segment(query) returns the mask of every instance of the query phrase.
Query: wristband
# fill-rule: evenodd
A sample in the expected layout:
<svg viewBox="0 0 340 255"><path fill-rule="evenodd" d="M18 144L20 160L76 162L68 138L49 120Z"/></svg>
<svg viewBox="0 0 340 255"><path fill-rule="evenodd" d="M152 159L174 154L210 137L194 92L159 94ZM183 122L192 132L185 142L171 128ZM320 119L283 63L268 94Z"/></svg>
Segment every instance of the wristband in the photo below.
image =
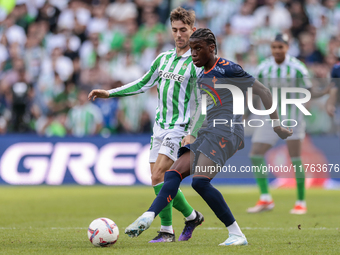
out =
<svg viewBox="0 0 340 255"><path fill-rule="evenodd" d="M280 126L281 126L281 124L280 120L273 120L273 128Z"/></svg>

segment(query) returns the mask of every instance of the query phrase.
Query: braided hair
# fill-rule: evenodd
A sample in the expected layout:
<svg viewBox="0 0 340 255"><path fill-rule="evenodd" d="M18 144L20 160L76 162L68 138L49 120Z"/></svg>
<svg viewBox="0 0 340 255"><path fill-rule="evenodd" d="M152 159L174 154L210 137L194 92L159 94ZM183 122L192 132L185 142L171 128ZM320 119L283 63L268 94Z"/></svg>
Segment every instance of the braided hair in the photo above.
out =
<svg viewBox="0 0 340 255"><path fill-rule="evenodd" d="M215 36L210 29L206 28L199 28L192 34L190 38L200 39L206 41L208 45L214 44L215 46L215 54L217 54L217 47L216 38Z"/></svg>

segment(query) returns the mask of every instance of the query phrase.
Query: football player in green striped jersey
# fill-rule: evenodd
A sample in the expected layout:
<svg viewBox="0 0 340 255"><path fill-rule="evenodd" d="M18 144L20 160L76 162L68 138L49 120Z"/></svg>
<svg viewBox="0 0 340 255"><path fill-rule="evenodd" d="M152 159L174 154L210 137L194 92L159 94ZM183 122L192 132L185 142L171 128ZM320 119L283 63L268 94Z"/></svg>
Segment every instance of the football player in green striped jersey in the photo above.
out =
<svg viewBox="0 0 340 255"><path fill-rule="evenodd" d="M262 62L259 66L257 70L256 78L271 89L276 86L280 95L281 87L285 87L289 86L311 89L311 83L306 66L299 60L287 54L289 48L288 43L288 35L284 34L277 34L271 45L272 56ZM250 157L253 165L257 167L261 171L254 174L260 190L260 198L255 206L247 209L247 213L257 213L274 209L274 202L269 192L267 176L267 173L263 172L262 167L266 165L265 158L265 154L271 147L275 145L278 140L276 134L272 130L271 124L265 121L265 124L261 127L256 128L252 138L252 147ZM295 174L297 186L297 199L293 209L289 212L292 214L306 214L307 208L305 198L305 176L301 159L301 152L302 142L305 136L305 123L303 113L299 110L295 104L287 104L287 114L285 117L287 126L293 126L293 135L287 138L287 145L292 164L297 170ZM319 97L327 93L327 89L320 93L311 91L312 98ZM300 93L288 93L287 97L291 99L300 97ZM281 100L279 95L278 99L277 109L281 118Z"/></svg>
<svg viewBox="0 0 340 255"><path fill-rule="evenodd" d="M102 90L98 89L91 91L88 97L89 100L98 98L121 97L143 93L152 87L157 85L158 93L158 105L156 111L155 123L151 140L150 156L149 160L150 164L152 184L156 195L159 193L164 182L164 177L165 171L169 169L176 159L178 150L180 148L182 140L187 143L190 139L188 132L190 127L190 118L193 114L189 109L194 109L193 104L198 110L199 104L199 93L193 81L202 70L193 65L189 43L189 39L191 35L196 29L194 26L195 18L195 13L179 7L171 12L170 16L172 35L175 41L176 48L160 54L153 62L149 71L142 78L118 88L110 90ZM170 203L159 215L161 219L161 228L158 236L149 242L170 242L175 241L175 237L172 226L172 207L182 212L186 220L183 232L184 234L180 236L179 241L187 241L191 236L193 229L203 222L203 215L192 208L186 200L180 189L176 196ZM186 230L189 225L192 230L190 234Z"/></svg>

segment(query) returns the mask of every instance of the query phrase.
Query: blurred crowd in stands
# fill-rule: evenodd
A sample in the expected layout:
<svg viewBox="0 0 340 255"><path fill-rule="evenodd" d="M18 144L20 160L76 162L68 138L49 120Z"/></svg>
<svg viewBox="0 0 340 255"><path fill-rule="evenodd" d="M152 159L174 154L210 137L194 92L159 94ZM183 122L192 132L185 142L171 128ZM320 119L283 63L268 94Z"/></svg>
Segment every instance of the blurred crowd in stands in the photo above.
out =
<svg viewBox="0 0 340 255"><path fill-rule="evenodd" d="M0 133L35 133L48 136L64 136L68 134L76 136L93 135L100 134L105 137L115 133L151 133L157 102L157 87L152 88L146 93L130 97L90 102L86 98L89 91L97 88L108 89L124 85L141 77L149 68L155 57L160 53L174 47L170 31L169 12L178 6L196 11L196 27L209 27L218 37L219 56L235 61L253 75L259 62L270 55L270 41L278 31L290 34L290 47L289 54L298 58L306 64L313 78L329 78L331 67L337 62L340 55L340 4L334 0L288 0L282 1L270 0L104 0L0 0ZM322 116L322 124L319 128L315 128L320 119L310 119L310 133L326 133L332 131L332 122L323 111L326 96L315 101L310 107L318 106L313 110L316 116Z"/></svg>

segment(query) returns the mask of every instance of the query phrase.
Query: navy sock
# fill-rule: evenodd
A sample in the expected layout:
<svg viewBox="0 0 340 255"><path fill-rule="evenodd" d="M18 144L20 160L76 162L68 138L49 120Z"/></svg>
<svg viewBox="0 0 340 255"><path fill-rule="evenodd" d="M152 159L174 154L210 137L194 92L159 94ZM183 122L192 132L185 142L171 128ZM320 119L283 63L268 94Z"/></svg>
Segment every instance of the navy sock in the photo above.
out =
<svg viewBox="0 0 340 255"><path fill-rule="evenodd" d="M205 201L213 211L218 218L224 223L226 227L230 226L235 220L234 216L233 215L225 201L222 195L217 189L212 186L210 182L211 181L209 178L205 178L195 177L192 182L192 186L195 190Z"/></svg>
<svg viewBox="0 0 340 255"><path fill-rule="evenodd" d="M163 186L158 194L156 198L153 202L151 206L151 207L147 210L155 213L155 217L166 207L177 194L180 183L182 181L182 177L181 174L174 170L170 170L165 173L164 178L164 182Z"/></svg>

